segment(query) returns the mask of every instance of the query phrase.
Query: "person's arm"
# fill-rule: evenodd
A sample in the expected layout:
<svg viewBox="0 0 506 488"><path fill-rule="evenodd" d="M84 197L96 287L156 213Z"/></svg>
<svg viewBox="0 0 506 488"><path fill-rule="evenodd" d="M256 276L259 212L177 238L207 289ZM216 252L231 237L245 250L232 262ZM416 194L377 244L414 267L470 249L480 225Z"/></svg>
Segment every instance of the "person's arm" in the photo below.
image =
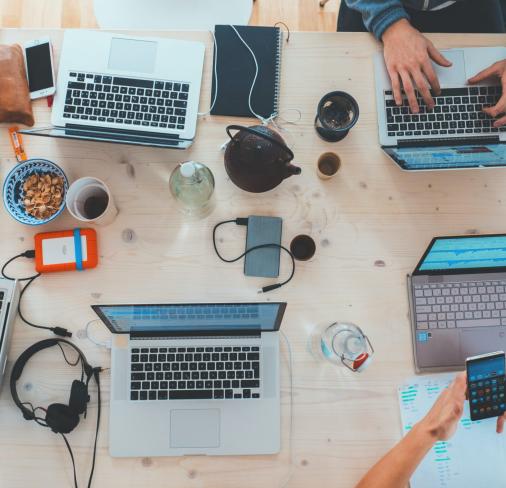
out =
<svg viewBox="0 0 506 488"><path fill-rule="evenodd" d="M502 86L502 95L495 106L487 107L482 110L489 115L497 119L494 123L495 128L506 124L506 60L502 60L497 62L488 68L480 72L468 80L472 85L486 80L499 80Z"/></svg>
<svg viewBox="0 0 506 488"><path fill-rule="evenodd" d="M359 12L362 16L365 28L374 35L380 41L385 30L395 22L401 19L409 19L409 16L402 4L401 0L385 0L381 1L373 0L345 0L348 7Z"/></svg>
<svg viewBox="0 0 506 488"><path fill-rule="evenodd" d="M427 415L390 451L372 468L358 484L356 488L405 488L415 469L435 443L439 440L445 440L453 435L463 411L463 406L466 396L466 378L465 373L460 373L448 388L443 391Z"/></svg>

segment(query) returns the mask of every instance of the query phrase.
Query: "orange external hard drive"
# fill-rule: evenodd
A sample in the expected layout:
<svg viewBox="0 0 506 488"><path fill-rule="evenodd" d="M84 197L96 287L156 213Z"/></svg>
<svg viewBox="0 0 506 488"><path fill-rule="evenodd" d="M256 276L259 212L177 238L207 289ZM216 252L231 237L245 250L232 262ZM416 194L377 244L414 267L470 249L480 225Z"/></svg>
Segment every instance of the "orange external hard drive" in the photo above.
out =
<svg viewBox="0 0 506 488"><path fill-rule="evenodd" d="M74 229L74 230L40 233L35 236L35 253L36 271L40 273L81 270L97 267L98 261L97 235L95 229Z"/></svg>

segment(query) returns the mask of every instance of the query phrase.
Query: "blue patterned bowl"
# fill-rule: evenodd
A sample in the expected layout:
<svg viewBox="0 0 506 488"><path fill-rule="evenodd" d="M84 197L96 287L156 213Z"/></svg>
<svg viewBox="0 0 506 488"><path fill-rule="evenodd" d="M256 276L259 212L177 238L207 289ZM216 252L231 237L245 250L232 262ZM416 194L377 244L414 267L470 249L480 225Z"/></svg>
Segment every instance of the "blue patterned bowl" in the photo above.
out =
<svg viewBox="0 0 506 488"><path fill-rule="evenodd" d="M16 220L21 223L34 226L45 224L51 221L61 214L65 207L65 196L68 189L68 181L66 176L62 169L53 162L43 159L30 159L15 166L6 177L3 186L3 199L4 205L9 214ZM62 203L58 211L47 219L39 219L31 215L26 212L23 200L23 185L26 180L34 174L48 174L48 173L63 177L64 184L64 191Z"/></svg>

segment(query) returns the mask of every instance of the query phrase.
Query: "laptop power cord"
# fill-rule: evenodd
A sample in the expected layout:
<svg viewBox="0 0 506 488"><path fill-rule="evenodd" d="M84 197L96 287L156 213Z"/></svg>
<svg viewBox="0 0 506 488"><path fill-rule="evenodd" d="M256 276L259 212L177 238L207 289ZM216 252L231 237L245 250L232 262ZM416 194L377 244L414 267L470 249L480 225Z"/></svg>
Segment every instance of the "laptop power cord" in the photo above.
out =
<svg viewBox="0 0 506 488"><path fill-rule="evenodd" d="M258 293L265 293L279 288L285 285L291 281L295 273L295 259L290 250L282 245L274 243L270 244L265 244L254 246L248 249L236 258L228 259L223 257L218 250L216 240L216 233L218 228L224 224L233 223L237 225L244 226L248 226L248 218L238 218L224 221L218 223L214 226L212 236L214 249L216 254L221 261L228 263L233 263L239 261L251 252L259 249L270 248L278 248L283 250L290 256L292 264L291 272L288 278L282 282L265 286L258 290Z"/></svg>
<svg viewBox="0 0 506 488"><path fill-rule="evenodd" d="M22 321L27 325L35 328L48 330L53 332L55 335L63 337L71 337L73 334L66 329L58 326L52 327L35 324L25 318L22 312L21 305L22 299L27 289L42 273L38 273L29 277L19 278L15 278L7 275L5 271L8 265L19 258L35 259L35 250L28 250L23 253L17 255L11 258L2 266L1 275L6 279L12 281L22 281L26 283L20 293L18 304L18 314Z"/></svg>

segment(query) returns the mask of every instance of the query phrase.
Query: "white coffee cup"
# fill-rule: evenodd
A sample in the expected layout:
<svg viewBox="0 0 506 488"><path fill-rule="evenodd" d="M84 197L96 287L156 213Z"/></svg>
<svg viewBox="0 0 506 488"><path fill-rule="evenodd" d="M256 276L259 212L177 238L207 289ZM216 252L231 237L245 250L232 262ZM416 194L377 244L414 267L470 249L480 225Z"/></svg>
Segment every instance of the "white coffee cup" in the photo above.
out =
<svg viewBox="0 0 506 488"><path fill-rule="evenodd" d="M67 192L66 199L66 204L68 209L72 216L78 220L99 225L107 225L113 222L118 213L118 211L108 187L104 182L97 178L91 177L83 177L72 183Z"/></svg>

